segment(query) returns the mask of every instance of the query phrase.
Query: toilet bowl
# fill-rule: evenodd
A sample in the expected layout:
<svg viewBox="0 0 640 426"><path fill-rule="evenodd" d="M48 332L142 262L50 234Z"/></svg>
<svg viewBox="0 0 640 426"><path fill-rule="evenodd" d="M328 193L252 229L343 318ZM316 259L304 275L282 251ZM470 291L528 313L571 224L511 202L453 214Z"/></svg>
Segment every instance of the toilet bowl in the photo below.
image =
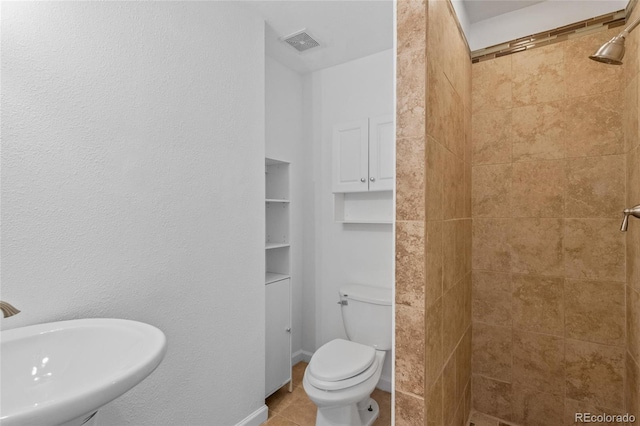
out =
<svg viewBox="0 0 640 426"><path fill-rule="evenodd" d="M346 332L350 340L335 339L321 346L313 355L303 376L303 387L308 396L318 408L315 426L370 426L380 414L378 404L370 397L380 378L387 350L391 350L391 289L351 284L340 289L340 305Z"/></svg>

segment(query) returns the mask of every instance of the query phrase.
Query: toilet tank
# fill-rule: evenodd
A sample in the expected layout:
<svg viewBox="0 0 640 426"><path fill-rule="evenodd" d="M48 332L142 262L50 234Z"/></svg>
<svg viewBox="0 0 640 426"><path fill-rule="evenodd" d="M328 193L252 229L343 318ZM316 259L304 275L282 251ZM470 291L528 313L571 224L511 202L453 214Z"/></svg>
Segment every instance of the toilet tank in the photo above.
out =
<svg viewBox="0 0 640 426"><path fill-rule="evenodd" d="M358 284L347 284L340 289L341 311L345 330L349 340L374 347L379 350L390 350L392 346L392 289Z"/></svg>

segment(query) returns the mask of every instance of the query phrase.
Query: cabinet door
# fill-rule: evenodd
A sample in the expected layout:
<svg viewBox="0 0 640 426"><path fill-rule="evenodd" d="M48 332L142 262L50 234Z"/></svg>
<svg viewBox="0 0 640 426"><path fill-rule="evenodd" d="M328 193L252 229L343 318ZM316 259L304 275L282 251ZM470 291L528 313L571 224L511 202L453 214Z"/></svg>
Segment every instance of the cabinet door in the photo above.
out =
<svg viewBox="0 0 640 426"><path fill-rule="evenodd" d="M394 190L394 156L395 132L392 114L378 117L371 118L369 122L369 190L373 191Z"/></svg>
<svg viewBox="0 0 640 426"><path fill-rule="evenodd" d="M266 357L265 398L291 380L291 353L290 310L290 279L286 279L266 285Z"/></svg>
<svg viewBox="0 0 640 426"><path fill-rule="evenodd" d="M368 119L363 119L355 122L335 125L333 129L333 192L360 192L368 190L368 134L369 130L368 123Z"/></svg>

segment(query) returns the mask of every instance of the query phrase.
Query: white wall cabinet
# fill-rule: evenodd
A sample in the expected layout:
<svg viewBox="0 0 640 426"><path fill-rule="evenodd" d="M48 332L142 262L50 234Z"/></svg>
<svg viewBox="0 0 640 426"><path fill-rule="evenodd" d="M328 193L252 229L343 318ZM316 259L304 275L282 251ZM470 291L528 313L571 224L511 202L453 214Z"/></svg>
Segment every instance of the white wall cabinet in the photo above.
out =
<svg viewBox="0 0 640 426"><path fill-rule="evenodd" d="M374 117L353 122L335 125L333 129L333 193L339 193L377 191L389 191L394 189L394 128L392 115L385 116Z"/></svg>
<svg viewBox="0 0 640 426"><path fill-rule="evenodd" d="M265 195L265 256L266 260L265 283L265 316L266 347L265 372L265 397L269 396L288 382L292 391L291 346L291 301L290 252L290 211L289 188L289 163L272 159L265 159L266 182Z"/></svg>

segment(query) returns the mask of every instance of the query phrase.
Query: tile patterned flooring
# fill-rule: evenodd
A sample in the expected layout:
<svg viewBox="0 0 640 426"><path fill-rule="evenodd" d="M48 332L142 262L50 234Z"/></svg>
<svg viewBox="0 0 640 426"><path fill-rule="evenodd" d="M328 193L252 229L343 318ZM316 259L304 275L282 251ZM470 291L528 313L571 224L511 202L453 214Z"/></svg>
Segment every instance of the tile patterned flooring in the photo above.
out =
<svg viewBox="0 0 640 426"><path fill-rule="evenodd" d="M288 385L282 388L268 398L267 397L266 403L269 409L269 416L268 421L262 424L269 426L315 426L317 407L310 401L305 392L302 385L302 380L307 363L301 362L293 366L293 392L288 393ZM374 426L391 426L391 397L390 393L375 389L372 395L373 399L377 401L380 407L380 414L378 418L374 423Z"/></svg>
<svg viewBox="0 0 640 426"><path fill-rule="evenodd" d="M469 426L517 426L514 424L505 422L493 417L476 411L472 411L470 415Z"/></svg>

